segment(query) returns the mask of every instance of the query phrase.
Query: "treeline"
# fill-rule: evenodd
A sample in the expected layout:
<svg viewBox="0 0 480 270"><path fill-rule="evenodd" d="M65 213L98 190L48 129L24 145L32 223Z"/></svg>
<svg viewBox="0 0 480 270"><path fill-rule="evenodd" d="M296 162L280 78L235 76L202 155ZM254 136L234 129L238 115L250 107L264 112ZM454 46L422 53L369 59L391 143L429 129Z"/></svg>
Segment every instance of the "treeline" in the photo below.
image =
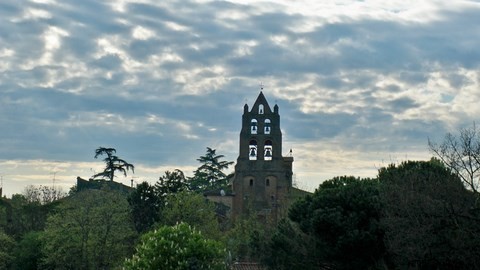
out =
<svg viewBox="0 0 480 270"><path fill-rule="evenodd" d="M153 186L147 182L139 183L135 190L129 193L112 189L106 184L100 189L90 189L80 190L74 185L67 194L56 188L43 186L28 186L22 194L15 194L9 199L0 197L0 269L145 269L146 262L135 261L144 246L141 239L148 239L152 234L161 238L170 239L169 243L162 242L167 250L181 252L175 256L168 254L170 266L165 259L165 255L158 257L161 263L146 269L211 269L214 264L223 269L228 261L225 251L225 239L231 225L225 218L219 218L217 214L217 206L204 198L203 191L220 188L227 189L228 177L224 172L232 162L223 161L224 156L217 154L215 149L207 148L206 154L198 158L200 165L192 177L187 178L181 170L166 171ZM101 147L95 150L95 158L104 155L105 170L90 177L96 184L114 180L116 172L126 173L134 170L134 166L116 155L116 149ZM185 246L179 246L180 238ZM154 259L149 257L148 262L153 263ZM158 248L163 245L156 243Z"/></svg>
<svg viewBox="0 0 480 270"><path fill-rule="evenodd" d="M460 179L436 159L429 161L410 161L380 169L376 179L363 179L352 177L337 177L321 184L315 193L295 203L291 208L287 219L281 222L269 239L265 239L265 244L261 259L272 269L480 269L480 212L477 195L465 188Z"/></svg>
<svg viewBox="0 0 480 270"><path fill-rule="evenodd" d="M106 188L97 190L71 191L67 197L51 201L41 199L27 200L25 195L15 194L10 200L0 199L0 269L227 269L236 261L259 262L270 269L480 269L480 207L478 181L480 146L478 133L474 129L463 130L458 138L449 134L441 144L430 143L431 150L439 157L426 161L407 161L381 168L375 178L359 178L352 176L341 176L325 181L312 193L294 203L285 218L276 224L264 224L258 220L254 211L232 222L220 214L220 206L206 200L202 192L214 188L228 188L224 171L231 163L226 161L211 148L207 148L207 153L198 159L201 165L190 179L179 170L168 171L153 184L143 182L132 192L128 194ZM106 157L106 173L97 175L110 182L115 171ZM117 159L111 150L111 159Z"/></svg>

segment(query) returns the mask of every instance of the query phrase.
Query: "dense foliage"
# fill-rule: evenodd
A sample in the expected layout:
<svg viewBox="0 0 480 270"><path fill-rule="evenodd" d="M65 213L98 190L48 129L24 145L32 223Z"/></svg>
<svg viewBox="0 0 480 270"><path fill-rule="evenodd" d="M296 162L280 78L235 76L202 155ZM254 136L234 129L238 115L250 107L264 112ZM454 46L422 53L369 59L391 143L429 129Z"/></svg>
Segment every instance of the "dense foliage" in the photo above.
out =
<svg viewBox="0 0 480 270"><path fill-rule="evenodd" d="M143 235L140 243L131 259L126 260L124 268L128 270L150 270L163 269L167 270L208 269L225 269L225 259L226 255L221 243L216 241L205 238L201 233L185 223L180 223L173 226L163 226L156 230L147 233Z"/></svg>
<svg viewBox="0 0 480 270"><path fill-rule="evenodd" d="M405 162L399 165L392 165L379 171L379 179L381 183L381 198L384 203L382 222L385 232L384 241L387 247L392 265L403 269L409 268L426 269L480 269L480 238L477 233L480 229L480 215L477 202L479 197L472 192L465 189L460 179L437 160L433 159L429 162L415 161Z"/></svg>
<svg viewBox="0 0 480 270"><path fill-rule="evenodd" d="M222 160L220 160L224 158L224 155L220 155L216 153L216 150L209 147L207 147L207 151L205 155L201 156L197 159L202 165L194 172L194 176L190 180L190 189L201 192L208 190L214 190L227 187L228 181L229 176L222 172L234 163Z"/></svg>
<svg viewBox="0 0 480 270"><path fill-rule="evenodd" d="M9 269L13 262L14 258L13 250L15 245L15 243L14 239L6 234L2 231L0 229L0 269Z"/></svg>
<svg viewBox="0 0 480 270"><path fill-rule="evenodd" d="M58 208L48 219L42 238L44 243L43 252L44 256L42 264L46 267L56 269L109 269L120 264L126 256L130 253L135 235L127 201L124 195L115 191L103 190L88 190L79 192L62 203Z"/></svg>
<svg viewBox="0 0 480 270"><path fill-rule="evenodd" d="M223 269L234 261L252 261L261 262L270 269L480 269L480 194L461 177L459 172L441 160L409 161L381 168L376 179L362 179L351 176L335 177L322 183L315 192L295 202L289 210L288 217L275 224L262 221L253 210L231 222L217 217L215 205L203 196L202 191L225 187L228 176L221 172L232 163L221 161L223 155L217 155L214 149L207 148L207 154L198 159L202 164L190 180L180 170L166 171L154 185L143 181L128 195L109 189L74 191L64 198L51 196L51 188L29 187L21 194L14 194L11 199L0 198L0 269L137 269Z"/></svg>
<svg viewBox="0 0 480 270"><path fill-rule="evenodd" d="M381 203L379 198L377 181L368 179L360 179L353 177L337 177L321 184L314 194L309 195L292 206L289 213L290 219L298 224L301 230L315 239L318 263L322 264L322 260L328 264L333 265L335 269L364 269L374 266L383 256L385 252L383 241L383 231L380 225L380 219Z"/></svg>

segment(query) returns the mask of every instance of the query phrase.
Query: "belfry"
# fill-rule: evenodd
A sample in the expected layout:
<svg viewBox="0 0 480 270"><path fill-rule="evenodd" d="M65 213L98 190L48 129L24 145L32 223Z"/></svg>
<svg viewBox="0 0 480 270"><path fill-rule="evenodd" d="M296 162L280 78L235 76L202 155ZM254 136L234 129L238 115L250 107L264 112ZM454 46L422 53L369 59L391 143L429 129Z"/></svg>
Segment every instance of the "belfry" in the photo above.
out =
<svg viewBox="0 0 480 270"><path fill-rule="evenodd" d="M260 219L276 222L280 218L286 214L289 205L292 200L305 192L292 187L292 178L293 174L292 167L293 159L291 152L287 157L282 156L282 135L280 124L279 106L275 104L273 111L261 91L251 109L245 103L242 119L242 126L240 134L239 152L232 183L233 194L232 211L233 219L242 214L255 212Z"/></svg>

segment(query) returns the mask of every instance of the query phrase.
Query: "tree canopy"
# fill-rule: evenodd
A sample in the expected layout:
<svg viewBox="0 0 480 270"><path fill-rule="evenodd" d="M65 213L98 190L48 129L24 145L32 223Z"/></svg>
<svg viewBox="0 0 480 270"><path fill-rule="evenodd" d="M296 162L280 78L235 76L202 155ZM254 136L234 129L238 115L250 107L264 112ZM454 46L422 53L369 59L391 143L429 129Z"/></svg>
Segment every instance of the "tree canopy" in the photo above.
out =
<svg viewBox="0 0 480 270"><path fill-rule="evenodd" d="M129 270L150 270L163 269L167 270L212 269L226 269L225 260L226 256L225 251L221 243L204 237L201 232L197 230L185 223L180 223L173 226L163 226L155 230L149 232L142 236L141 241L138 245L135 253L131 258L126 260L124 265L124 269Z"/></svg>
<svg viewBox="0 0 480 270"><path fill-rule="evenodd" d="M296 202L290 209L289 218L298 224L301 230L315 239L319 266L324 265L331 265L336 269L366 269L375 265L383 258L385 251L383 240L383 231L380 224L381 203L379 199L377 180L361 179L350 176L342 177L336 177L321 184L315 192Z"/></svg>
<svg viewBox="0 0 480 270"><path fill-rule="evenodd" d="M103 160L106 166L103 172L98 173L92 176L94 178L99 177L113 181L115 175L115 171L119 171L125 175L123 176L127 176L127 171L131 170L134 174L134 165L129 163L115 155L117 149L111 148L100 147L95 150L95 154L94 159L98 158L100 156L107 155Z"/></svg>
<svg viewBox="0 0 480 270"><path fill-rule="evenodd" d="M477 234L480 229L480 217L476 201L476 195L470 191L466 190L458 176L445 167L440 161L433 159L429 161L412 161L404 162L398 165L391 165L380 170L378 177L381 185L380 197L384 205L382 209L382 225L385 231L384 241L388 251L391 264L400 269L478 269L480 265L480 239Z"/></svg>
<svg viewBox="0 0 480 270"><path fill-rule="evenodd" d="M42 238L44 242L43 252L45 256L43 263L44 267L56 269L109 269L121 264L126 256L130 254L135 235L128 204L124 195L116 191L104 190L86 190L79 192L65 200L48 219Z"/></svg>
<svg viewBox="0 0 480 270"><path fill-rule="evenodd" d="M213 190L222 188L226 188L228 181L228 177L223 171L227 169L233 162L223 161L224 155L220 155L216 153L216 149L208 147L207 148L206 154L197 159L202 165L194 172L194 176L190 180L190 189L197 191Z"/></svg>

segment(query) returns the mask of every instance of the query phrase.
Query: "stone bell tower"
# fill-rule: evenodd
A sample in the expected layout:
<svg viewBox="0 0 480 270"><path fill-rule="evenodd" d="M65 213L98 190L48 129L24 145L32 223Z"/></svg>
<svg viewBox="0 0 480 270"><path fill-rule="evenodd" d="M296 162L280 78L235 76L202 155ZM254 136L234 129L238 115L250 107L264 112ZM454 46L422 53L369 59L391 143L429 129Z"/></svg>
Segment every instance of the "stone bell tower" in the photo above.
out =
<svg viewBox="0 0 480 270"><path fill-rule="evenodd" d="M282 157L282 136L280 124L279 106L275 105L272 110L261 91L251 109L245 103L242 119L242 128L240 134L240 147L233 180L233 214L234 218L244 213L254 211L258 217L267 221L276 221L287 212L289 197L292 189L292 166L293 160L292 156Z"/></svg>

